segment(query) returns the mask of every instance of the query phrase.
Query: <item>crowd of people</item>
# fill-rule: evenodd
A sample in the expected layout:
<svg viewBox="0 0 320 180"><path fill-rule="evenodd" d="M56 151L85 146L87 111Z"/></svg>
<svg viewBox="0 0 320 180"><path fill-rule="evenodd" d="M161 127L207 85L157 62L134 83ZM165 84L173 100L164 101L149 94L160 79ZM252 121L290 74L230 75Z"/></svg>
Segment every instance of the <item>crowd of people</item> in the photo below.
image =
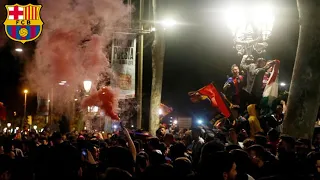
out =
<svg viewBox="0 0 320 180"><path fill-rule="evenodd" d="M111 134L100 132L76 131L66 133L45 131L39 132L31 130L11 132L1 132L0 137L0 180L55 180L59 179L78 180L127 180L136 179L141 180L164 179L187 179L242 180L265 179L320 179L320 134L316 133L313 140L281 135L283 117L286 110L286 98L277 99L272 107L266 108L260 105L262 91L268 81L277 61L267 61L260 59L251 62L252 58L244 57L240 65L242 69L246 71L246 77L240 76L240 68L234 64L231 69L233 76L229 78L223 88L231 101L230 106L232 118L216 117L211 126L194 127L190 129L183 129L168 127L164 125L160 125L154 136L140 130L129 130L121 123L121 127L118 132Z"/></svg>
<svg viewBox="0 0 320 180"><path fill-rule="evenodd" d="M298 139L280 134L276 129L272 128L266 133L259 131L254 134L247 133L245 129L237 130L237 126L235 125L228 129L222 128L195 127L189 130L168 129L164 126L160 126L154 137L142 132L129 130L122 126L121 130L114 134L105 134L98 132L90 133L86 131L63 134L58 132L50 133L46 131L41 132L31 131L1 134L0 138L0 180L8 180L71 179L80 180L111 179L139 179L144 180L165 178L170 179L202 179L207 178L221 180L243 179L247 180L258 179L319 179L320 171L320 134L316 134L313 142L307 139ZM248 121L243 117L243 122Z"/></svg>

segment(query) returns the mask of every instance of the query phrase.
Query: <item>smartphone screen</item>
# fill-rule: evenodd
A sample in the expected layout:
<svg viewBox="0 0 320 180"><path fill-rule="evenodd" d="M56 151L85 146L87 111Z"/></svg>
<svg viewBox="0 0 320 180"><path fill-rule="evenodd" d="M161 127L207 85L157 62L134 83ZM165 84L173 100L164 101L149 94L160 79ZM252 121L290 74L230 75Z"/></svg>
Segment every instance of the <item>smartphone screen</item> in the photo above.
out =
<svg viewBox="0 0 320 180"><path fill-rule="evenodd" d="M82 151L82 155L85 156L87 156L87 153L84 151Z"/></svg>
<svg viewBox="0 0 320 180"><path fill-rule="evenodd" d="M87 158L87 151L86 150L82 150L82 154L85 159Z"/></svg>

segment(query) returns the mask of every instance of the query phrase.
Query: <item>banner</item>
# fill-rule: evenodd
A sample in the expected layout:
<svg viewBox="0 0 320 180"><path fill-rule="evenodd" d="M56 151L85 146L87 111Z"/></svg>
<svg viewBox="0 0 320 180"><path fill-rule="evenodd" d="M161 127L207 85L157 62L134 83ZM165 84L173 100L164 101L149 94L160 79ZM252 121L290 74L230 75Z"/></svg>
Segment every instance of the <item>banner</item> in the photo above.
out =
<svg viewBox="0 0 320 180"><path fill-rule="evenodd" d="M49 114L49 98L45 98L41 97L38 93L37 98L37 114L41 116L48 116Z"/></svg>
<svg viewBox="0 0 320 180"><path fill-rule="evenodd" d="M111 81L111 85L114 87L118 87L120 90L119 99L126 99L135 98L135 83L136 49L136 35L131 33L116 33L113 40L112 44L112 48L111 65L113 71L117 76L116 80Z"/></svg>

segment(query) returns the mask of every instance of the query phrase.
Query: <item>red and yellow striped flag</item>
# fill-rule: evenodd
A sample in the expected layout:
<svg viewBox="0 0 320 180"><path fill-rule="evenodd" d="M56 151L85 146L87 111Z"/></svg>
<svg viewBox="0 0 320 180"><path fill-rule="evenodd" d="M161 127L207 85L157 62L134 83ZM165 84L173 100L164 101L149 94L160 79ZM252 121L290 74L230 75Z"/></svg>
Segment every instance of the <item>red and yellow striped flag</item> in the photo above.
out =
<svg viewBox="0 0 320 180"><path fill-rule="evenodd" d="M24 8L24 12L23 10L24 14L23 12L24 18L26 20L38 20L40 19L39 14L38 12L40 11L40 7L34 6L27 6L25 7Z"/></svg>

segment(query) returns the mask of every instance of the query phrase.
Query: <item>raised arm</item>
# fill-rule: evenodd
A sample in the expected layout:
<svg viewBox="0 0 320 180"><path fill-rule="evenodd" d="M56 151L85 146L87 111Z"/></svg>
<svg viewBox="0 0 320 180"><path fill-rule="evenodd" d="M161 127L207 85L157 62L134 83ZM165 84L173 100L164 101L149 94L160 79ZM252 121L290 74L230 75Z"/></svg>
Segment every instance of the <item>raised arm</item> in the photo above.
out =
<svg viewBox="0 0 320 180"><path fill-rule="evenodd" d="M243 55L243 57L240 64L240 68L246 71L249 71L251 66L252 66L252 65L248 63L247 58L248 60L248 55Z"/></svg>
<svg viewBox="0 0 320 180"><path fill-rule="evenodd" d="M273 64L274 66L275 61L270 61L272 62L268 62L265 66L261 68L257 68L254 70L254 74L257 74L261 71L267 71Z"/></svg>
<svg viewBox="0 0 320 180"><path fill-rule="evenodd" d="M128 143L129 149L133 157L134 161L136 161L136 156L137 154L135 146L133 141L127 129L123 126L122 121L120 124L123 130L123 132L126 137Z"/></svg>
<svg viewBox="0 0 320 180"><path fill-rule="evenodd" d="M228 79L225 83L223 87L223 91L227 91L227 89L231 86L230 83L229 77Z"/></svg>

